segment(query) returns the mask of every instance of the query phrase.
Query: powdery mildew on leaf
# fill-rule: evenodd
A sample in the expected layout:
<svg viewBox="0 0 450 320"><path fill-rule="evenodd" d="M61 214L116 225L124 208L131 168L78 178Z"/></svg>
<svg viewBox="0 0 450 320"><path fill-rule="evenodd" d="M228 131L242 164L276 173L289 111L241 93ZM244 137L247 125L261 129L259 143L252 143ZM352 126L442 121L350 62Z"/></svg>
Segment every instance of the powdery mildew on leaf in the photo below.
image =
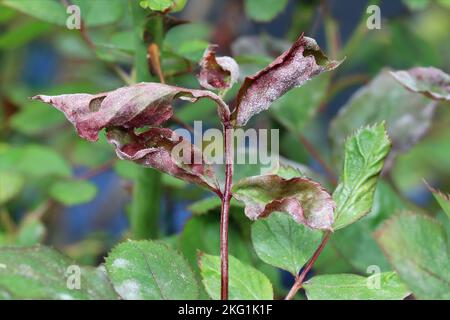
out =
<svg viewBox="0 0 450 320"><path fill-rule="evenodd" d="M238 93L237 102L237 106L233 117L236 121L236 126L244 126L251 117L269 108L272 102L294 87L300 86L313 77L323 72L332 70L339 66L342 61L330 61L323 53L314 39L301 35L288 51L285 52L281 55L268 66L254 75L246 78Z"/></svg>
<svg viewBox="0 0 450 320"><path fill-rule="evenodd" d="M211 189L218 189L218 184L215 178L213 167L206 164L203 158L202 152L189 142L178 136L171 129L165 128L160 128L154 127L142 133L136 133L130 130L115 128L107 130L107 138L109 142L115 146L117 155L120 159L125 160L133 161L141 165L154 168L186 181L199 184ZM171 155L173 150L177 146L181 147L180 144L184 144L190 152L181 154L180 157ZM202 160L196 163L196 159Z"/></svg>
<svg viewBox="0 0 450 320"><path fill-rule="evenodd" d="M214 45L210 45L205 51L203 57L200 62L200 72L198 76L199 82L202 87L209 90L224 89L232 87L239 77L239 66L233 58L226 56L220 57L216 57Z"/></svg>
<svg viewBox="0 0 450 320"><path fill-rule="evenodd" d="M434 100L439 100L450 101L450 75L434 67L419 67L404 71L405 70L391 72L391 75L406 88L410 91L420 93Z"/></svg>
<svg viewBox="0 0 450 320"><path fill-rule="evenodd" d="M294 220L311 228L331 230L333 222L333 213L335 206L330 194L317 183L305 178L297 178L285 179L277 175L265 175L245 178L238 182L233 188L233 196L237 199L245 203L245 212L248 217L253 220L266 217L276 211L286 212L292 216Z"/></svg>

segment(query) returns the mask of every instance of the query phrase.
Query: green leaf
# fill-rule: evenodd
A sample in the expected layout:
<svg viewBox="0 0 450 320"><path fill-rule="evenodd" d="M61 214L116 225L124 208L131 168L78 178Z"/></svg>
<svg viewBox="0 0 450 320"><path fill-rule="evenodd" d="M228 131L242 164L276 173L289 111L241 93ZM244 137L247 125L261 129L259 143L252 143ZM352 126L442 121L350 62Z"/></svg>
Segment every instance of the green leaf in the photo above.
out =
<svg viewBox="0 0 450 320"><path fill-rule="evenodd" d="M422 10L426 8L429 5L430 1L428 0L403 0L403 3L412 10Z"/></svg>
<svg viewBox="0 0 450 320"><path fill-rule="evenodd" d="M432 192L434 197L441 207L447 216L450 218L450 195L444 193L439 190L433 188L429 186L430 191Z"/></svg>
<svg viewBox="0 0 450 320"><path fill-rule="evenodd" d="M409 91L404 88L387 70L383 70L367 85L358 90L349 100L332 122L330 128L330 135L333 145L333 153L337 163L341 163L344 144L348 136L358 129L371 124L385 122L389 136L392 141L393 150L395 153L407 151L419 141L430 128L436 105L434 102L425 97Z"/></svg>
<svg viewBox="0 0 450 320"><path fill-rule="evenodd" d="M163 12L170 8L173 4L173 1L171 0L144 0L140 1L140 6L144 8L148 8L154 11L159 11Z"/></svg>
<svg viewBox="0 0 450 320"><path fill-rule="evenodd" d="M340 230L334 234L330 241L332 246L339 252L339 256L345 259L356 270L362 273L366 272L368 267L372 265L378 265L383 272L391 270L389 263L376 242L372 234L379 225L382 222L398 211L406 208L405 204L388 184L381 180L379 180L377 186L371 211L367 216L356 222L352 226Z"/></svg>
<svg viewBox="0 0 450 320"><path fill-rule="evenodd" d="M258 256L265 262L271 265L288 271L295 276L301 268L313 254L321 242L322 232L308 228L297 223L285 214L276 212L267 218L254 222L252 226L252 242Z"/></svg>
<svg viewBox="0 0 450 320"><path fill-rule="evenodd" d="M106 278L105 274L100 270L88 267L80 267L80 289L69 289L70 276L76 277L76 267L75 263L66 257L54 250L43 246L35 246L26 248L8 247L4 247L0 248L0 297L2 293L9 299L112 299L116 299L117 296ZM73 266L73 271L68 267Z"/></svg>
<svg viewBox="0 0 450 320"><path fill-rule="evenodd" d="M244 264L232 256L229 256L229 300L273 300L273 289L271 284L267 277L257 269ZM199 265L202 277L202 281L206 290L212 299L219 300L220 298L220 287L221 282L220 267L221 264L219 256L213 256L206 254L200 254L199 261Z"/></svg>
<svg viewBox="0 0 450 320"><path fill-rule="evenodd" d="M94 0L96 1L88 0L72 0L73 4L78 5L80 8L81 18L85 24L89 27L95 27L110 24L119 21L122 17L127 6L123 0ZM69 17L68 13L66 16Z"/></svg>
<svg viewBox="0 0 450 320"><path fill-rule="evenodd" d="M10 121L10 124L12 128L21 133L29 135L34 135L42 133L52 129L59 125L65 124L66 120L63 114L57 110L52 108L49 108L43 104L34 104L34 103L27 106L19 112L13 115Z"/></svg>
<svg viewBox="0 0 450 320"><path fill-rule="evenodd" d="M1 4L2 4L17 10L27 15L29 15L40 20L44 21L61 26L65 26L67 17L66 11L63 5L59 1L51 0L23 0L19 1L13 0L2 0Z"/></svg>
<svg viewBox="0 0 450 320"><path fill-rule="evenodd" d="M30 246L39 244L44 238L46 234L46 227L38 218L31 214L21 221L20 227L15 239L14 243L19 246Z"/></svg>
<svg viewBox="0 0 450 320"><path fill-rule="evenodd" d="M25 181L23 177L17 173L4 171L0 171L0 204L3 204L7 202L12 199L19 194L23 187L25 183Z"/></svg>
<svg viewBox="0 0 450 320"><path fill-rule="evenodd" d="M385 272L387 273L375 274L366 278L362 276L350 274L326 275L316 276L302 285L309 300L402 300L410 294L405 286L394 272Z"/></svg>
<svg viewBox="0 0 450 320"><path fill-rule="evenodd" d="M317 112L321 102L325 96L329 81L329 74L322 74L306 83L302 86L291 90L277 100L273 102L270 110L272 116L282 123L286 128L297 134L301 133L305 126Z"/></svg>
<svg viewBox="0 0 450 320"><path fill-rule="evenodd" d="M373 126L364 128L356 132L353 136L349 137L345 145L345 156L343 172L340 179L340 183L333 194L333 198L336 203L334 229L340 229L356 221L371 211L378 176L383 168L384 161L390 149L391 144L385 128L384 123Z"/></svg>
<svg viewBox="0 0 450 320"><path fill-rule="evenodd" d="M392 265L400 277L414 294L418 299L450 299L450 250L446 232L442 225L436 221L424 215L407 212L402 212L384 223L375 234L377 240Z"/></svg>
<svg viewBox="0 0 450 320"><path fill-rule="evenodd" d="M55 182L50 188L50 196L56 200L67 206L70 206L88 202L95 198L97 191L97 189L95 185L87 181L81 180L64 180Z"/></svg>
<svg viewBox="0 0 450 320"><path fill-rule="evenodd" d="M106 269L115 289L123 299L130 300L173 300L196 299L198 296L198 289L194 275L184 258L174 250L161 243L141 240L143 241L129 241L121 243L112 250L106 259Z"/></svg>
<svg viewBox="0 0 450 320"><path fill-rule="evenodd" d="M22 147L11 148L4 151L0 151L0 170L9 170L17 172L27 176L27 177L40 178L47 176L54 176L69 177L71 174L71 168L67 162L55 151L49 147L42 145L29 144Z"/></svg>
<svg viewBox="0 0 450 320"><path fill-rule="evenodd" d="M210 28L204 24L181 24L183 25L176 26L170 29L167 33L164 39L164 49L174 53L179 56L183 57L194 62L198 61L202 58L204 50L207 48L210 35Z"/></svg>
<svg viewBox="0 0 450 320"><path fill-rule="evenodd" d="M288 0L245 0L244 5L245 3L245 10L247 15L252 19L256 21L266 22L273 19L285 9L288 3Z"/></svg>
<svg viewBox="0 0 450 320"><path fill-rule="evenodd" d="M15 25L5 32L0 35L0 48L6 50L13 50L25 45L29 42L43 35L51 30L51 25L37 21L26 21L19 25Z"/></svg>

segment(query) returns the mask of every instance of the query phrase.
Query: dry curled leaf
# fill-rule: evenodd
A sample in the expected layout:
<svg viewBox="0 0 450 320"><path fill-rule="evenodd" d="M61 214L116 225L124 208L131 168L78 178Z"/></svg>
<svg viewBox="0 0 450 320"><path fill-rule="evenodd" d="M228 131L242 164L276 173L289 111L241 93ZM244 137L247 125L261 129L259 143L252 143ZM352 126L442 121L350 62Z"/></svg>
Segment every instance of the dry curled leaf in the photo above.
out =
<svg viewBox="0 0 450 320"><path fill-rule="evenodd" d="M391 75L406 88L410 91L420 93L434 100L439 100L450 101L450 75L434 67L419 67L404 71L391 72Z"/></svg>
<svg viewBox="0 0 450 320"><path fill-rule="evenodd" d="M238 93L237 102L237 106L233 116L237 126L242 126L246 124L251 117L269 108L272 102L280 97L292 88L301 85L315 76L323 72L332 70L339 66L342 61L332 61L327 58L321 50L314 39L306 37L302 35L296 41L291 48L282 54L268 66L254 75L246 78Z"/></svg>
<svg viewBox="0 0 450 320"><path fill-rule="evenodd" d="M76 128L79 135L87 140L96 141L100 130L109 127L138 128L145 126L156 126L162 124L172 116L171 102L177 98L188 100L193 102L201 98L210 98L217 103L220 117L225 123L229 118L229 110L225 103L216 95L210 91L188 89L157 83L141 83L119 88L112 91L93 95L81 93L77 94L67 94L54 96L38 95L31 98L35 100L40 100L53 106L64 113L66 117Z"/></svg>
<svg viewBox="0 0 450 320"><path fill-rule="evenodd" d="M215 46L211 45L205 50L202 60L200 62L200 72L198 78L201 86L206 89L210 90L223 89L227 89L233 86L233 85L237 80L239 76L239 66L233 58L225 56L221 57L216 57Z"/></svg>
<svg viewBox="0 0 450 320"><path fill-rule="evenodd" d="M312 228L330 230L333 223L333 214L335 205L330 194L317 183L305 178L298 177L289 179L285 179L277 175L272 174L245 178L238 182L233 188L233 195L236 199L245 203L245 212L248 217L253 220L269 216L272 212L279 211L289 213L297 222Z"/></svg>

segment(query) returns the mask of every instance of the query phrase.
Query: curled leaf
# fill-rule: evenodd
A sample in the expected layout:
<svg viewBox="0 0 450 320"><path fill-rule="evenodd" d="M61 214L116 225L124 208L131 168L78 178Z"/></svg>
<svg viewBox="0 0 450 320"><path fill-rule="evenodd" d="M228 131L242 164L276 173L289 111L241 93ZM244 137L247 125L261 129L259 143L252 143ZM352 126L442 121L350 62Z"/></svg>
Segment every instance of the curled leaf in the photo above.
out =
<svg viewBox="0 0 450 320"><path fill-rule="evenodd" d="M107 137L109 142L115 146L117 155L120 159L133 161L141 165L154 168L186 181L202 185L213 190L218 189L217 183L214 177L214 172L213 168L205 163L202 152L189 142L178 136L171 130L167 128L151 128L144 132L137 134L132 130L128 130L121 128L113 128L107 130ZM180 152L176 152L175 147L179 148Z"/></svg>
<svg viewBox="0 0 450 320"><path fill-rule="evenodd" d="M298 177L289 179L285 179L277 175L262 175L243 179L233 186L233 195L236 199L245 202L245 212L248 217L253 220L269 216L272 212L277 211L285 212L291 215L297 222L316 229L331 229L333 222L333 213L335 206L330 194L326 191L317 183L305 178Z"/></svg>
<svg viewBox="0 0 450 320"><path fill-rule="evenodd" d="M198 78L201 86L207 90L226 89L232 87L239 77L239 66L233 58L225 56L223 57L216 57L215 50L215 46L211 45L205 50L202 60L200 62L200 72Z"/></svg>
<svg viewBox="0 0 450 320"><path fill-rule="evenodd" d="M87 140L96 141L100 130L109 127L137 128L149 125L154 126L160 125L169 119L173 113L171 104L174 99L179 98L193 102L201 98L209 98L217 102L219 115L224 122L229 120L229 110L225 103L216 95L210 91L188 89L157 83L140 83L133 85L119 88L113 91L93 95L84 93L53 96L39 95L32 97L33 100L39 100L52 105L64 113L66 117L76 128L79 135Z"/></svg>
<svg viewBox="0 0 450 320"><path fill-rule="evenodd" d="M254 75L246 78L238 93L236 110L233 116L237 126L242 126L246 124L251 117L269 108L272 102L280 97L292 88L300 86L315 76L323 72L332 70L339 66L342 61L330 61L321 50L314 39L301 35L292 46L292 47L281 55L268 66Z"/></svg>
<svg viewBox="0 0 450 320"><path fill-rule="evenodd" d="M439 100L450 101L450 75L434 67L419 67L404 71L391 72L391 75L406 88L410 91L420 93L434 100Z"/></svg>

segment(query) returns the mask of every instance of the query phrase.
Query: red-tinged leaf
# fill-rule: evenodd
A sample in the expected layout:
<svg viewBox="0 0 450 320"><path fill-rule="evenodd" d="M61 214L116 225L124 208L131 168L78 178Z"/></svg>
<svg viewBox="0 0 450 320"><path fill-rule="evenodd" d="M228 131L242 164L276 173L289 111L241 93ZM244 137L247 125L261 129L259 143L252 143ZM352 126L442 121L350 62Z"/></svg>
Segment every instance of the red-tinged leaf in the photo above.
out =
<svg viewBox="0 0 450 320"><path fill-rule="evenodd" d="M299 177L290 179L285 179L277 175L272 174L270 175L256 176L243 179L233 186L233 195L236 199L245 203L245 212L248 217L253 220L269 216L272 212L279 211L288 213L299 223L315 229L323 229L330 230L333 223L333 213L335 205L330 194L322 188L319 184L308 179Z"/></svg>
<svg viewBox="0 0 450 320"><path fill-rule="evenodd" d="M268 66L254 75L246 78L238 93L237 102L237 106L233 116L237 126L242 126L246 124L251 117L260 112L268 109L272 102L294 87L300 86L313 77L323 72L332 70L339 66L342 61L332 61L327 58L321 50L314 39L309 38L302 35L298 39L289 50L285 52L281 55Z"/></svg>
<svg viewBox="0 0 450 320"><path fill-rule="evenodd" d="M219 188L215 178L213 168L205 163L201 151L189 142L177 135L172 130L165 128L151 128L144 132L138 134L130 129L112 128L107 130L107 137L109 142L115 146L117 155L120 159L132 161L144 166L151 167L186 181L202 185L214 191ZM187 152L174 152L175 146L182 147L186 147Z"/></svg>
<svg viewBox="0 0 450 320"><path fill-rule="evenodd" d="M80 136L91 141L96 141L100 130L108 127L137 128L149 125L154 126L162 124L172 116L171 102L176 98L192 101L202 98L209 98L217 102L219 114L223 122L229 121L230 113L227 106L218 96L211 92L203 90L194 90L156 83L140 83L135 85L119 88L113 91L93 95L89 94L69 94L53 96L38 95L32 98L52 105L65 114L67 118L76 128Z"/></svg>
<svg viewBox="0 0 450 320"><path fill-rule="evenodd" d="M426 67L419 67L404 71L391 72L392 76L410 91L420 93L434 100L439 100L450 101L450 75L436 68L432 67L424 68Z"/></svg>
<svg viewBox="0 0 450 320"><path fill-rule="evenodd" d="M233 58L225 56L223 57L216 57L215 46L211 45L205 50L202 60L200 62L200 72L198 78L201 86L206 89L210 90L223 89L227 89L233 86L233 85L237 80L239 76L239 66Z"/></svg>

